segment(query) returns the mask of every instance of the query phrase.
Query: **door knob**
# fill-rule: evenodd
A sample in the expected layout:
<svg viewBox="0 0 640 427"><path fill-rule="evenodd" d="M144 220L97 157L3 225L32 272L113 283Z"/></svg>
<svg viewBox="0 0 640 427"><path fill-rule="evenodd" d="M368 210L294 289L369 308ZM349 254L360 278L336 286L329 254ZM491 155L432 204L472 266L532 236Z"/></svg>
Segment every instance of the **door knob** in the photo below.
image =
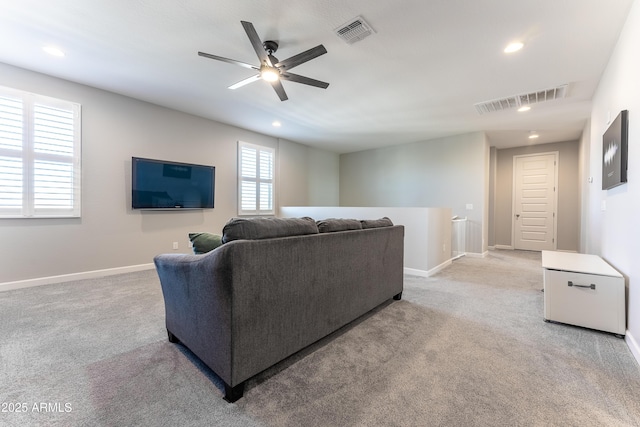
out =
<svg viewBox="0 0 640 427"><path fill-rule="evenodd" d="M515 215L517 220L518 218L519 220L520 215L521 214L517 214Z"/></svg>

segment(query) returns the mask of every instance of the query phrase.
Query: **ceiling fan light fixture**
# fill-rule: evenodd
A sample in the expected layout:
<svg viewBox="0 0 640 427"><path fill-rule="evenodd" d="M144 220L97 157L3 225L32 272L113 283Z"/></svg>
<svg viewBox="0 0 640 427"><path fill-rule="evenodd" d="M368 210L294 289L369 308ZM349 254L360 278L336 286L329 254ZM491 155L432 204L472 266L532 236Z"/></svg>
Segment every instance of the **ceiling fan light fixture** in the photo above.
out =
<svg viewBox="0 0 640 427"><path fill-rule="evenodd" d="M522 42L512 42L514 43L510 43L504 50L504 53L513 53L518 51L522 49L524 45Z"/></svg>
<svg viewBox="0 0 640 427"><path fill-rule="evenodd" d="M245 21L240 21L260 61L260 66L256 66L243 62L198 51L198 55L204 57L237 65L259 72L228 87L230 89L236 89L250 83L260 80L268 81L281 101L286 101L288 97L281 82L283 80L325 89L330 85L328 83L288 72L290 69L307 62L328 52L323 45L319 45L284 60L280 61L273 55L278 47L278 42L266 40L263 44L252 23Z"/></svg>
<svg viewBox="0 0 640 427"><path fill-rule="evenodd" d="M262 79L268 82L274 82L278 80L279 80L280 76L278 69L273 67L263 66L262 68L261 66L260 74Z"/></svg>

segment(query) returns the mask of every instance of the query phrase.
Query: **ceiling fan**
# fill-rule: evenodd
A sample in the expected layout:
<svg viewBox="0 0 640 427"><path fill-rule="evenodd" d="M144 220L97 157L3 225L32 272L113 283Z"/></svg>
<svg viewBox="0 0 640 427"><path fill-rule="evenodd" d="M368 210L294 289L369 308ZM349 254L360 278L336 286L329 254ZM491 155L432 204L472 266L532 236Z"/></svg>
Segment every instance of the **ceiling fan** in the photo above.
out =
<svg viewBox="0 0 640 427"><path fill-rule="evenodd" d="M282 80L300 83L325 89L329 86L329 83L324 82L288 72L289 70L312 59L313 59L328 52L322 44L281 61L272 55L278 50L278 42L269 40L263 43L260 39L252 23L244 21L240 21L260 61L260 66L256 66L239 61L218 56L198 51L198 55L204 57L242 66L259 72L255 75L229 86L229 89L235 89L258 80L262 79L270 83L282 102L288 99L287 95L282 84Z"/></svg>

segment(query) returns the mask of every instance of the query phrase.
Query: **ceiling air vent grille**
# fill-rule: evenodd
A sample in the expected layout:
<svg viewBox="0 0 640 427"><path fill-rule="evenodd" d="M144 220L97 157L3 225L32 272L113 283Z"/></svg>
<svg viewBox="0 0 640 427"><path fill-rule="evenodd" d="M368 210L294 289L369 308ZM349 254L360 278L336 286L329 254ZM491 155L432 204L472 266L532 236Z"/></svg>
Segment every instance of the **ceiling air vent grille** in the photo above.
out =
<svg viewBox="0 0 640 427"><path fill-rule="evenodd" d="M567 94L568 85L566 84L560 86L539 91L517 95L505 98L497 99L474 104L476 110L479 114L483 114L493 112L530 105L542 102L565 98Z"/></svg>
<svg viewBox="0 0 640 427"><path fill-rule="evenodd" d="M338 27L335 31L336 35L350 45L367 37L375 32L367 22L360 16L359 16Z"/></svg>

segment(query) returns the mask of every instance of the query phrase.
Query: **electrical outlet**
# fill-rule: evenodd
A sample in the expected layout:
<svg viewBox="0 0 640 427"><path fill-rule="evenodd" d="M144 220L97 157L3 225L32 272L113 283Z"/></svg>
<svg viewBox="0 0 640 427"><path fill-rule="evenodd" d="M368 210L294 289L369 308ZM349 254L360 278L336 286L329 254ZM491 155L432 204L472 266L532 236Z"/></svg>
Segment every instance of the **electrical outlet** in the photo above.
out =
<svg viewBox="0 0 640 427"><path fill-rule="evenodd" d="M176 250L179 248L179 243L177 242L173 242L173 249Z"/></svg>

